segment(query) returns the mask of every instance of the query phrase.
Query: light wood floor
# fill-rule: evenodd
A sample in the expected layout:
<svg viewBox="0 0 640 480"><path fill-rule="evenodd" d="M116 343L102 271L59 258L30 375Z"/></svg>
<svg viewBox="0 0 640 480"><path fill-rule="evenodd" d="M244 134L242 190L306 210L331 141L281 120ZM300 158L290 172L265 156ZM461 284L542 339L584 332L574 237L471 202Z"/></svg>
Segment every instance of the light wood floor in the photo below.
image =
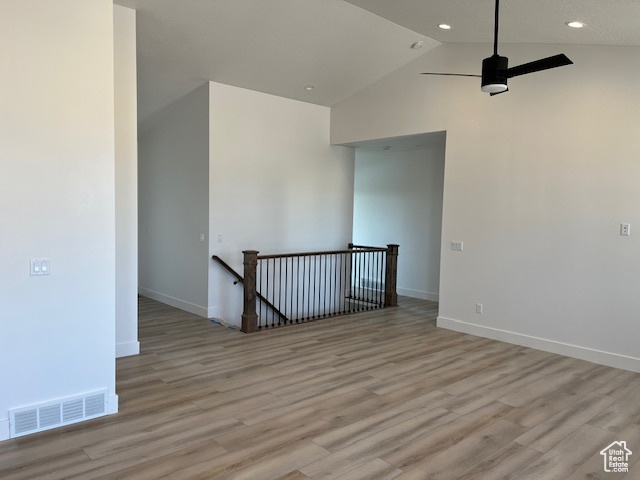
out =
<svg viewBox="0 0 640 480"><path fill-rule="evenodd" d="M268 479L295 480L310 479L537 479L640 479L640 375L552 354L435 328L436 303L400 298L401 307L246 335L144 298L140 301L140 336L143 354L117 361L117 387L121 413L77 425L0 443L0 479L14 479ZM605 474L600 451L615 440L624 440L633 452L629 474Z"/></svg>

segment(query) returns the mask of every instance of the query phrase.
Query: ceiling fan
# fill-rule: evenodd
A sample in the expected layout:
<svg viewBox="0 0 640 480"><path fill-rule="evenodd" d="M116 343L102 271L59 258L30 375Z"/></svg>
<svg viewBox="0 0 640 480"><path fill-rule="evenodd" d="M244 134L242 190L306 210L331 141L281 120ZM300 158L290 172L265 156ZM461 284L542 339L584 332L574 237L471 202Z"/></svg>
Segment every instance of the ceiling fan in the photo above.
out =
<svg viewBox="0 0 640 480"><path fill-rule="evenodd" d="M495 1L495 9L494 44L493 55L483 60L482 67L482 75L445 73L440 73L424 72L423 75L435 75L450 76L473 77L481 78L481 90L493 96L508 91L507 81L509 78L572 64L574 63L564 54L560 54L517 66L508 68L508 58L498 55L499 4L499 0Z"/></svg>

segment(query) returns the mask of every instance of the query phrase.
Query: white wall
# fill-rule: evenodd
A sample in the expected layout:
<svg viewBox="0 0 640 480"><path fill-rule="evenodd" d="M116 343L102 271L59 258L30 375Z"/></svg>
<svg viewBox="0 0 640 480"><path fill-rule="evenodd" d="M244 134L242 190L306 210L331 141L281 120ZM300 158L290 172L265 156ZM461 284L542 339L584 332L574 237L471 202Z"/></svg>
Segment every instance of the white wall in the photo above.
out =
<svg viewBox="0 0 640 480"><path fill-rule="evenodd" d="M640 48L611 47L506 45L503 50L514 65L564 51L576 65L509 80L511 91L493 98L479 92L479 82L465 78L423 77L421 71L475 72L490 51L490 46L443 45L366 89L332 109L332 141L338 143L447 130L439 325L640 371L640 323L637 319L640 308L640 236L620 237L618 224L625 222L640 226L640 136L640 118L636 107L640 102ZM449 240L464 240L464 252L449 251ZM484 303L484 315L475 314L475 303Z"/></svg>
<svg viewBox="0 0 640 480"><path fill-rule="evenodd" d="M445 135L440 133L432 146L406 151L370 151L356 148L354 198L353 243L361 245L383 246L394 243L399 244L397 291L401 295L437 301L439 288L442 203L444 176Z"/></svg>
<svg viewBox="0 0 640 480"><path fill-rule="evenodd" d="M210 179L210 255L217 254L242 274L242 250L253 249L265 254L345 248L352 237L354 151L350 148L331 146L329 142L330 112L328 108L216 83L210 83L211 158ZM239 326L242 309L242 285L233 286L231 277L218 266L210 262L210 303L212 314ZM218 243L218 235L222 235L222 243Z"/></svg>
<svg viewBox="0 0 640 480"><path fill-rule="evenodd" d="M137 231L138 227L137 196L137 103L136 58L136 11L131 9L114 5L114 53L115 87L115 145L116 261L116 356L120 357L139 353L137 306L138 279L137 274Z"/></svg>
<svg viewBox="0 0 640 480"><path fill-rule="evenodd" d="M210 260L206 235L208 231L209 173L209 90L207 83L167 107L157 116L156 121L139 139L139 291L143 295L203 316L208 316L208 270ZM200 242L200 234L205 234L205 240Z"/></svg>
<svg viewBox="0 0 640 480"><path fill-rule="evenodd" d="M8 409L105 388L109 390L111 411L117 411L115 391L115 260L113 8L111 0L60 0L53 2L30 0L5 0L0 3L0 44L5 45L0 60L0 156L2 167L0 182L0 202L3 206L0 230L0 308L3 342L0 351L0 440L8 437ZM31 257L50 257L51 276L30 277Z"/></svg>

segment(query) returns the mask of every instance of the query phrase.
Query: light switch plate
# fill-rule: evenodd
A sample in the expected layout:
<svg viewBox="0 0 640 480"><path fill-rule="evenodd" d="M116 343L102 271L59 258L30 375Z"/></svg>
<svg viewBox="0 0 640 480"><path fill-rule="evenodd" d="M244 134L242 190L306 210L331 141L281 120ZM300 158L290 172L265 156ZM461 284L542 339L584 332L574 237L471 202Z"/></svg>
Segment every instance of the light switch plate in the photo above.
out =
<svg viewBox="0 0 640 480"><path fill-rule="evenodd" d="M30 261L30 276L41 276L50 275L50 267L51 267L49 258L32 258Z"/></svg>

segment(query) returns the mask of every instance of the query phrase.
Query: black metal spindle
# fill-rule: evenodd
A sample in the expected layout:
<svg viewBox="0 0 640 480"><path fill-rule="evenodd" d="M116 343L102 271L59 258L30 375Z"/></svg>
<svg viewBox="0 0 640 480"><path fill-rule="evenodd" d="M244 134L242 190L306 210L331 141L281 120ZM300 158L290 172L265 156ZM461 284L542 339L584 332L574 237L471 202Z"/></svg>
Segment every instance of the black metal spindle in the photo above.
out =
<svg viewBox="0 0 640 480"><path fill-rule="evenodd" d="M316 257L315 255L311 258L313 258L313 265L314 269L313 278L313 299L311 305L312 312L311 313L310 318L315 318L315 311L316 289L316 284L317 268Z"/></svg>
<svg viewBox="0 0 640 480"><path fill-rule="evenodd" d="M380 252L379 254L380 264L379 270L380 278L379 283L380 281L380 306L383 307L384 305L384 275L385 261L384 252Z"/></svg>
<svg viewBox="0 0 640 480"><path fill-rule="evenodd" d="M301 319L304 320L304 305L305 295L306 287L305 289L306 269L306 256L303 256L303 265L302 284L303 288L301 304L302 308L302 315Z"/></svg>
<svg viewBox="0 0 640 480"><path fill-rule="evenodd" d="M284 309L281 309L281 313L282 312L287 316L288 316L287 311L287 294L288 292L287 288L288 284L288 260L286 257L284 260L285 264L285 268L284 287ZM286 326L286 319L284 322Z"/></svg>
<svg viewBox="0 0 640 480"><path fill-rule="evenodd" d="M336 315L337 292L338 283L337 274L337 270L338 254L333 254L333 260L332 264L334 280L333 281L333 286L332 309L333 315Z"/></svg>
<svg viewBox="0 0 640 480"><path fill-rule="evenodd" d="M319 253L318 258L319 263L318 266L319 270L318 275L318 297L317 301L318 301L316 314L316 318L320 318L322 311L321 313L322 297L322 255L320 254Z"/></svg>
<svg viewBox="0 0 640 480"><path fill-rule="evenodd" d="M327 257L328 269L327 273L329 288L328 287L327 304L328 302L327 309L327 315L328 317L332 316L332 295L334 286L332 280L333 264L332 255L328 253Z"/></svg>
<svg viewBox="0 0 640 480"><path fill-rule="evenodd" d="M358 300L358 312L362 307L362 303L360 300L362 297L362 251L358 249L358 273L356 279L358 292L356 296Z"/></svg>
<svg viewBox="0 0 640 480"><path fill-rule="evenodd" d="M300 256L297 256L296 281L297 288L296 289L296 310L295 319L297 320L299 312L298 308L299 306L299 297L300 291L299 293L300 281ZM292 320L293 322L293 317Z"/></svg>
<svg viewBox="0 0 640 480"><path fill-rule="evenodd" d="M288 317L292 320L294 316L293 303L293 296L294 286L296 283L294 280L294 265L295 257L291 257L291 266L290 299L290 308Z"/></svg>
<svg viewBox="0 0 640 480"><path fill-rule="evenodd" d="M325 255L321 255L324 259L324 288L322 292L323 302L324 306L323 307L322 317L326 317L327 309L326 305L327 297L327 263L328 257Z"/></svg>
<svg viewBox="0 0 640 480"><path fill-rule="evenodd" d="M259 290L258 293L262 294L262 260L258 260L258 269L259 275L258 286ZM258 326L259 330L261 328L262 314L262 306L263 302L258 298L259 307L258 308Z"/></svg>
<svg viewBox="0 0 640 480"><path fill-rule="evenodd" d="M368 286L367 293L368 309L372 309L373 298L373 294L372 290L374 282L371 275L372 269L372 252L367 252L367 278Z"/></svg>
<svg viewBox="0 0 640 480"><path fill-rule="evenodd" d="M271 281L272 286L271 301L273 305L275 305L276 295L276 260L274 257L273 261L272 276L272 283ZM276 314L275 310L272 310L272 317L271 321L272 327L275 327L275 318Z"/></svg>
<svg viewBox="0 0 640 480"><path fill-rule="evenodd" d="M380 252L376 252L375 255L375 271L374 275L378 278L379 267L380 269ZM379 307L380 301L380 297L381 285L376 281L377 285L376 286L376 294L375 298L376 302L376 306Z"/></svg>
<svg viewBox="0 0 640 480"><path fill-rule="evenodd" d="M337 278L338 278L337 283L337 314L340 314L342 310L342 306L341 302L342 298L342 272L343 254L339 253L336 260Z"/></svg>

